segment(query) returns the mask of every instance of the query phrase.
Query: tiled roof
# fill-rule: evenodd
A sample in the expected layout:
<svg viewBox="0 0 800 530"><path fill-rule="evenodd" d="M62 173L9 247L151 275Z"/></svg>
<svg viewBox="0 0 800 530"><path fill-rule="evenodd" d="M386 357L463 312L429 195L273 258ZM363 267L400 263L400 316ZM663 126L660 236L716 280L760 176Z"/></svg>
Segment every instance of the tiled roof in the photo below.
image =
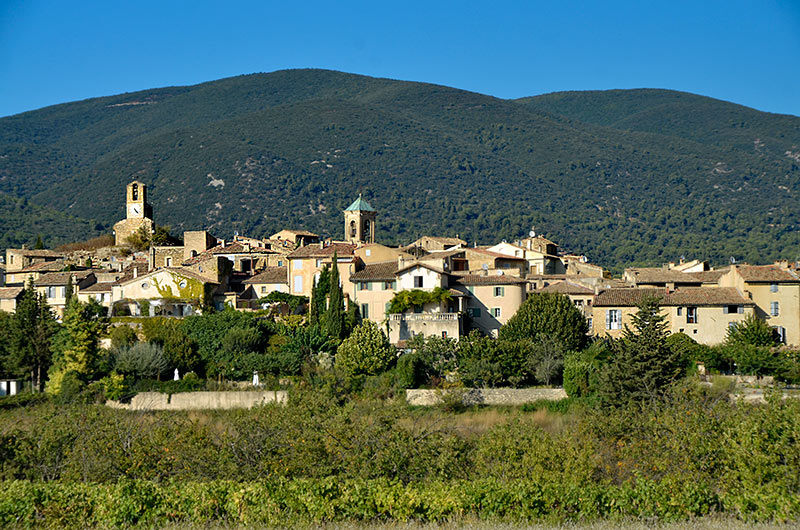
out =
<svg viewBox="0 0 800 530"><path fill-rule="evenodd" d="M55 261L40 262L32 264L27 267L16 272L20 273L39 272L56 272L60 271L66 267L65 263L59 259Z"/></svg>
<svg viewBox="0 0 800 530"><path fill-rule="evenodd" d="M689 273L671 269L653 268L628 268L625 271L627 277L629 277L638 284L679 283L690 284L715 283L725 273L722 271L709 271Z"/></svg>
<svg viewBox="0 0 800 530"><path fill-rule="evenodd" d="M584 286L567 281L556 282L538 290L538 292L545 293L559 293L564 294L585 295L594 294L594 290Z"/></svg>
<svg viewBox="0 0 800 530"><path fill-rule="evenodd" d="M338 257L352 256L357 247L355 244L343 243L332 243L321 248L319 244L313 244L302 247L287 255L288 259L309 258L323 258L332 257L335 251Z"/></svg>
<svg viewBox="0 0 800 530"><path fill-rule="evenodd" d="M269 284L280 283L288 283L288 268L284 266L285 267L268 267L260 273L244 281L245 284L256 284L265 283Z"/></svg>
<svg viewBox="0 0 800 530"><path fill-rule="evenodd" d="M489 256L495 258L499 258L503 259L512 260L527 261L524 257L513 256L485 249L475 248L466 248L465 251L472 252Z"/></svg>
<svg viewBox="0 0 800 530"><path fill-rule="evenodd" d="M744 281L757 283L760 282L788 282L795 283L800 282L800 278L789 270L772 265L764 266L756 266L744 265L735 267L738 272Z"/></svg>
<svg viewBox="0 0 800 530"><path fill-rule="evenodd" d="M433 266L425 262L420 261L416 261L409 264L405 265L397 270L398 275L399 274L416 267L421 267L435 272L439 274L445 274L445 271L439 268Z"/></svg>
<svg viewBox="0 0 800 530"><path fill-rule="evenodd" d="M23 287L5 287L0 289L0 299L15 299L21 294L24 289Z"/></svg>
<svg viewBox="0 0 800 530"><path fill-rule="evenodd" d="M285 229L280 231L283 232L287 232L296 235L303 236L318 237L318 234L305 230L300 230ZM273 237L278 234L281 233L277 232Z"/></svg>
<svg viewBox="0 0 800 530"><path fill-rule="evenodd" d="M752 301L744 298L736 288L701 287L677 290L669 293L662 289L632 288L608 289L595 296L593 304L597 307L630 307L637 306L645 296L654 296L660 298L661 306L673 306L696 305L700 306L745 305L753 305Z"/></svg>
<svg viewBox="0 0 800 530"><path fill-rule="evenodd" d="M426 239L434 241L441 243L445 245L453 245L464 244L467 242L456 237L450 237L428 236L424 236L416 240L422 239Z"/></svg>
<svg viewBox="0 0 800 530"><path fill-rule="evenodd" d="M88 276L94 273L88 269L83 271L53 272L44 274L35 282L37 286L54 286L67 285L69 277L72 277L74 282L82 280Z"/></svg>
<svg viewBox="0 0 800 530"><path fill-rule="evenodd" d="M50 250L44 249L9 249L26 257L42 257L63 258L64 254Z"/></svg>
<svg viewBox="0 0 800 530"><path fill-rule="evenodd" d="M526 284L527 281L518 277L507 275L465 275L457 277L453 283L467 286L478 285L501 285Z"/></svg>
<svg viewBox="0 0 800 530"><path fill-rule="evenodd" d="M114 283L118 285L125 284L140 280L144 278L148 278L162 271L168 271L184 277L197 280L203 283L212 284L218 284L218 282L209 279L198 274L191 270L180 267L165 267L163 268L159 268L149 272L145 272L144 274L140 274L134 279L132 275L122 278Z"/></svg>
<svg viewBox="0 0 800 530"><path fill-rule="evenodd" d="M126 282L134 277L133 272L135 268L137 271L137 277L147 274L148 270L148 263L140 261L135 261L123 270L123 275L116 280L113 284L119 285Z"/></svg>
<svg viewBox="0 0 800 530"><path fill-rule="evenodd" d="M222 245L218 245L202 252L193 257L187 259L182 262L183 265L195 264L212 258L217 255L236 254L279 254L275 250L259 247L236 241ZM246 245L250 249L245 249Z"/></svg>
<svg viewBox="0 0 800 530"><path fill-rule="evenodd" d="M375 212L376 210L370 206L367 201L363 199L361 195L348 207L344 211L364 211Z"/></svg>
<svg viewBox="0 0 800 530"><path fill-rule="evenodd" d="M350 277L350 281L392 281L395 279L398 269L398 265L396 261L386 261L388 262L383 262L365 265L364 269L354 272Z"/></svg>
<svg viewBox="0 0 800 530"><path fill-rule="evenodd" d="M82 289L80 289L80 293L101 292L112 292L112 286L115 284L111 282L107 283L102 283L98 282L93 284L92 285Z"/></svg>

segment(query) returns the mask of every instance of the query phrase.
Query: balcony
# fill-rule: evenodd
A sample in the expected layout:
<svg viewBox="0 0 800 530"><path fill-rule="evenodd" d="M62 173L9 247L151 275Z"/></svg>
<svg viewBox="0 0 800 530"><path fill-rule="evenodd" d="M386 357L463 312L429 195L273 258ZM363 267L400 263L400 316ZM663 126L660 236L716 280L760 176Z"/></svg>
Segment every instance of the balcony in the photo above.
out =
<svg viewBox="0 0 800 530"><path fill-rule="evenodd" d="M459 313L412 313L408 314L390 314L390 321L400 322L398 321L415 322L431 322L454 321L459 321Z"/></svg>

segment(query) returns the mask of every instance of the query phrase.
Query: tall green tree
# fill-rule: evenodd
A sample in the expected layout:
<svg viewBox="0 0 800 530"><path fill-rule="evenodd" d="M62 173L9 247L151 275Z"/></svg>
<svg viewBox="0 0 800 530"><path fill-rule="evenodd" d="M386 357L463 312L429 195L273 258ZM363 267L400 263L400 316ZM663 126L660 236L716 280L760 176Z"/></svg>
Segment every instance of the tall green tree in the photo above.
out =
<svg viewBox="0 0 800 530"><path fill-rule="evenodd" d="M679 348L670 349L667 339L668 335L666 317L661 313L660 299L656 297L645 297L638 306L638 312L632 317L633 330L626 325L621 339L613 344L611 361L601 376L600 394L605 404L613 406L620 406L632 401L644 401L660 396L666 388L679 379L685 372L684 360Z"/></svg>
<svg viewBox="0 0 800 530"><path fill-rule="evenodd" d="M74 289L73 278L71 274L69 274L67 279L67 283L65 287L65 307L69 306L74 294Z"/></svg>
<svg viewBox="0 0 800 530"><path fill-rule="evenodd" d="M314 280L312 291L311 300L309 306L309 321L312 325L321 323L326 312L327 306L327 301L330 291L330 277L331 273L329 268L326 266L320 271L319 278Z"/></svg>
<svg viewBox="0 0 800 530"><path fill-rule="evenodd" d="M34 249L38 250L45 249L44 244L41 235L38 235L34 247Z"/></svg>
<svg viewBox="0 0 800 530"><path fill-rule="evenodd" d="M760 319L754 314L750 314L742 321L736 323L728 328L725 343L729 345L775 346L777 343L774 330L764 321Z"/></svg>
<svg viewBox="0 0 800 530"><path fill-rule="evenodd" d="M37 294L32 280L29 280L11 322L7 350L7 356L9 368L17 376L30 375L33 388L42 391L44 383L44 377L51 363L51 348L53 337L57 329L57 324L50 308L43 297Z"/></svg>
<svg viewBox="0 0 800 530"><path fill-rule="evenodd" d="M396 359L395 350L377 324L369 320L365 320L355 328L349 337L342 341L337 350L335 361L335 366L348 375L374 375L382 372L389 368Z"/></svg>
<svg viewBox="0 0 800 530"><path fill-rule="evenodd" d="M80 302L74 297L65 310L62 329L60 330L54 354L54 360L47 386L47 391L54 394L58 394L65 375L71 372L84 382L90 381L95 373L100 357L99 338L107 329L107 319L99 316L93 305Z"/></svg>
<svg viewBox="0 0 800 530"><path fill-rule="evenodd" d="M337 252L334 252L333 259L333 264L330 275L330 292L328 306L325 315L325 323L327 332L329 337L335 339L341 339L345 330L345 317L344 298L339 276Z"/></svg>
<svg viewBox="0 0 800 530"><path fill-rule="evenodd" d="M547 339L554 340L562 344L565 350L577 350L583 347L587 340L588 325L582 313L567 296L553 293L537 293L529 296L516 313L500 330L499 335L501 339L510 340L531 340L537 342Z"/></svg>

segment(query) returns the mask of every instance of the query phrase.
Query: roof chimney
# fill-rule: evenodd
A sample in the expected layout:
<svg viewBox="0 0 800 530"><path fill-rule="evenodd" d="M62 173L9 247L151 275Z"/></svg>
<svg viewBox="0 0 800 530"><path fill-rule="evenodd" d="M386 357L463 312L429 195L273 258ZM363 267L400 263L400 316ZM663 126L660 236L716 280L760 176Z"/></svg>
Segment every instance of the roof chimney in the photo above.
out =
<svg viewBox="0 0 800 530"><path fill-rule="evenodd" d="M135 264L133 267L133 277L135 280L138 276L138 268Z"/></svg>

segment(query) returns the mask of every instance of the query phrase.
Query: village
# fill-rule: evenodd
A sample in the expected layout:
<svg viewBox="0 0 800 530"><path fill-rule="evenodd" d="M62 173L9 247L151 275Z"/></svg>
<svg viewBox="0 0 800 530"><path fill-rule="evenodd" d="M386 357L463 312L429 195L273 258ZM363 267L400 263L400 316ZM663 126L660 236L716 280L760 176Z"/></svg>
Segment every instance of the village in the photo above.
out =
<svg viewBox="0 0 800 530"><path fill-rule="evenodd" d="M733 264L717 269L702 260L681 261L654 268L626 268L621 278L614 278L601 267L590 263L584 256L560 252L559 245L532 231L527 238L485 246L450 237L423 236L405 246L390 247L375 241L378 212L360 195L343 213L343 239L331 239L303 230L285 229L263 240L236 234L231 240L218 239L206 231L184 231L182 246L153 246L135 253L128 250L130 239L138 234L152 234L156 229L145 183L135 181L126 185L126 217L114 226L115 247L92 250L62 251L24 248L6 250L0 292L0 310L13 313L26 285L31 282L59 318L63 316L69 289L82 302L93 300L108 309L108 316L149 316L182 317L228 307L243 311L257 311L271 304L267 297L274 292L308 299L323 269L337 267L347 307L355 304L361 318L379 323L393 345L402 346L414 336L460 338L474 330L493 338L531 293L558 293L568 296L586 317L591 336L619 338L644 297L658 296L670 333L684 333L700 344L713 345L724 342L728 329L753 314L773 328L783 345L800 345L800 273L798 265L784 261L766 265ZM427 292L401 311L390 312L390 304L400 292Z"/></svg>

